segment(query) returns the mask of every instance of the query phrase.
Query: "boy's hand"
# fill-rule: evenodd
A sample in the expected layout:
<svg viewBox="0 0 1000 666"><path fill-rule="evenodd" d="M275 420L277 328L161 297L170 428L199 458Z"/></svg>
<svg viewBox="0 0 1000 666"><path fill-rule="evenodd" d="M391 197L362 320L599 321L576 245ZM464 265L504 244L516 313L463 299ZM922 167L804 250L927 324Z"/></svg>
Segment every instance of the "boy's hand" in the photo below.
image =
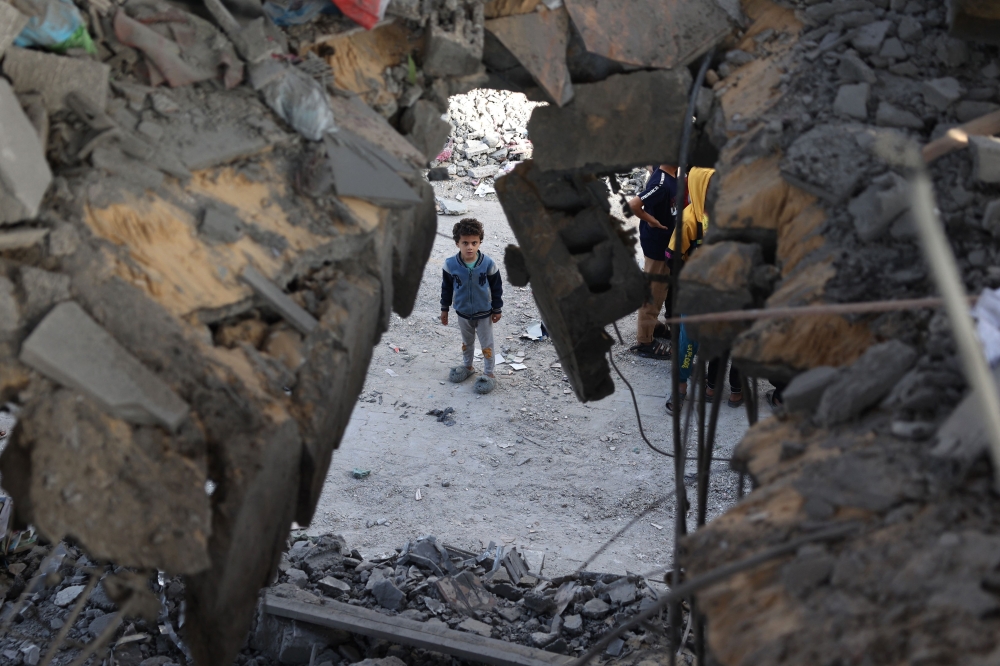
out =
<svg viewBox="0 0 1000 666"><path fill-rule="evenodd" d="M499 313L493 313L491 317L492 323L496 323L500 321L502 314L498 312Z"/></svg>
<svg viewBox="0 0 1000 666"><path fill-rule="evenodd" d="M448 325L449 317L449 313L446 309L441 312L440 320L442 324L442 325L446 326Z"/></svg>

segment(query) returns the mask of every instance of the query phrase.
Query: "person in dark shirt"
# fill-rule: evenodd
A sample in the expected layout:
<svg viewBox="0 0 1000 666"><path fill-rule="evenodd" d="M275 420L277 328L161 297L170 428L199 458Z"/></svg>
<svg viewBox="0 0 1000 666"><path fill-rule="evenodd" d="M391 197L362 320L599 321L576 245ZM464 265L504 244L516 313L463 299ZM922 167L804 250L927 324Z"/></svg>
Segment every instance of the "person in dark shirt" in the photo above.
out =
<svg viewBox="0 0 1000 666"><path fill-rule="evenodd" d="M670 350L653 338L657 335L666 336L666 326L657 320L667 296L669 267L665 260L665 254L675 225L677 185L676 176L678 168L674 165L662 164L653 170L642 193L628 202L631 212L640 219L639 229L640 243L644 257L644 272L651 281L651 298L639 309L636 342L630 351L646 358L666 360L670 358Z"/></svg>

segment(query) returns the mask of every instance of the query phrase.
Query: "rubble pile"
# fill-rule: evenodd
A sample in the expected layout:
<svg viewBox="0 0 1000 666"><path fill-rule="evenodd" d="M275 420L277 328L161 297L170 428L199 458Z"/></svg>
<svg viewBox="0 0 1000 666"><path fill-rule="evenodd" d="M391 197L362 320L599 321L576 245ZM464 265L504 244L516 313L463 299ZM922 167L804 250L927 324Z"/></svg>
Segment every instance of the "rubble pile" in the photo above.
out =
<svg viewBox="0 0 1000 666"><path fill-rule="evenodd" d="M512 169L512 165L532 157L532 145L528 137L527 125L532 111L539 103L529 101L522 93L478 89L466 94L453 96L449 103L449 117L453 128L447 145L431 166L445 167L450 175L465 176L478 180L502 175Z"/></svg>

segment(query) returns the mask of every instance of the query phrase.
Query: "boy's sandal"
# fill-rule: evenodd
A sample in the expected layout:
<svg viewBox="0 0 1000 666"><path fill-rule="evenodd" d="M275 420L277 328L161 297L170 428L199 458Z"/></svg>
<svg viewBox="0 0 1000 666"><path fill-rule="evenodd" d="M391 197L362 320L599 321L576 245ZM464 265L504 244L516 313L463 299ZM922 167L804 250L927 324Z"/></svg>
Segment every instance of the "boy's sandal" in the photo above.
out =
<svg viewBox="0 0 1000 666"><path fill-rule="evenodd" d="M679 409L682 407L686 398L686 393L678 395L679 396L675 406L674 401L674 397L672 396L666 401L665 406L667 413L673 415L675 407Z"/></svg>
<svg viewBox="0 0 1000 666"><path fill-rule="evenodd" d="M653 341L654 342L637 344L631 347L629 351L643 358L658 360L671 360L671 349L659 342Z"/></svg>
<svg viewBox="0 0 1000 666"><path fill-rule="evenodd" d="M480 375L477 379L474 385L474 391L479 394L485 395L493 391L497 385L497 381L495 378L484 375Z"/></svg>
<svg viewBox="0 0 1000 666"><path fill-rule="evenodd" d="M729 399L727 403L729 407L734 408L738 408L744 404L744 399L742 395L742 391L731 391Z"/></svg>
<svg viewBox="0 0 1000 666"><path fill-rule="evenodd" d="M474 371L464 366L458 366L451 368L449 375L449 381L453 383L460 383L464 381L474 374Z"/></svg>

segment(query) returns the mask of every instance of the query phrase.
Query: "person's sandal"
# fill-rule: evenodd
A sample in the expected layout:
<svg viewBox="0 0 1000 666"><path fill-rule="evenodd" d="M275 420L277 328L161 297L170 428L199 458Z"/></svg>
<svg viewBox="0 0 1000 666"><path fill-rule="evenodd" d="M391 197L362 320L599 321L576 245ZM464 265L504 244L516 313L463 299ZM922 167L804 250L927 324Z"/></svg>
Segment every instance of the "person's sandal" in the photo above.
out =
<svg viewBox="0 0 1000 666"><path fill-rule="evenodd" d="M474 371L464 366L458 366L451 368L449 375L449 381L453 383L460 383L464 381L474 374Z"/></svg>
<svg viewBox="0 0 1000 666"><path fill-rule="evenodd" d="M741 407L744 403L744 399L741 391L731 391L730 396L727 403L729 407L733 408L737 408Z"/></svg>
<svg viewBox="0 0 1000 666"><path fill-rule="evenodd" d="M675 406L673 403L674 399L672 395L666 402L665 406L667 413L672 415L674 412ZM678 409L683 407L684 402L686 398L686 393L681 393L683 394L679 394L679 399L676 406Z"/></svg>
<svg viewBox="0 0 1000 666"><path fill-rule="evenodd" d="M497 381L494 377L490 377L486 375L480 375L477 379L474 385L474 391L479 394L484 395L493 391L497 385Z"/></svg>
<svg viewBox="0 0 1000 666"><path fill-rule="evenodd" d="M671 350L666 346L658 342L654 341L649 343L636 344L629 349L630 352L644 358L659 360L671 360Z"/></svg>
<svg viewBox="0 0 1000 666"><path fill-rule="evenodd" d="M768 403L772 410L779 408L783 405L783 401L775 398L775 390L771 390L766 393L766 399Z"/></svg>

